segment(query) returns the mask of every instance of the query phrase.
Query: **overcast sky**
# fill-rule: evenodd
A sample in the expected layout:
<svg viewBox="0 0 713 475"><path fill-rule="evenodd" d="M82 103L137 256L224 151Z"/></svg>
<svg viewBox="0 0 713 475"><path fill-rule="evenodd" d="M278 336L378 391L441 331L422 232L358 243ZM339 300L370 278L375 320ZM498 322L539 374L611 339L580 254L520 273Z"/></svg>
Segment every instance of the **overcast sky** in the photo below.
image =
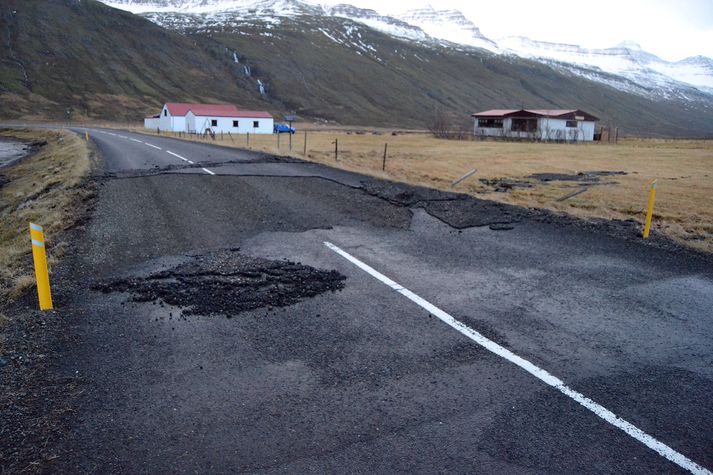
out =
<svg viewBox="0 0 713 475"><path fill-rule="evenodd" d="M593 1L547 0L538 1L528 0L442 0L438 1L402 0L321 0L320 3L348 3L377 10L384 13L395 13L431 4L437 9L458 9L479 27L485 36L496 39L505 36L520 35L539 40L575 44L590 48L611 47L625 40L637 42L646 50L668 60L679 60L689 56L702 55L713 58L713 0L599 0Z"/></svg>

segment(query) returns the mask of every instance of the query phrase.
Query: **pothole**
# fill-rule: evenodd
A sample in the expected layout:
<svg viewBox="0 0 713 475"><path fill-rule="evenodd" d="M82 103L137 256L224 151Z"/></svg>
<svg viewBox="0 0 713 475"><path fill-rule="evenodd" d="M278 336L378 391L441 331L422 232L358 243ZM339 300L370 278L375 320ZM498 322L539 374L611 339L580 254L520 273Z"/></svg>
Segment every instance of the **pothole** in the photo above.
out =
<svg viewBox="0 0 713 475"><path fill-rule="evenodd" d="M131 277L106 281L93 285L92 289L103 293L126 292L134 302L156 302L182 308L185 315L205 315L224 314L229 318L242 312L267 307L285 307L329 291L336 291L344 288L345 276L334 270L323 270L287 260L278 261L252 257L241 254L236 250L222 250L188 257L187 261L172 268L140 277Z"/></svg>

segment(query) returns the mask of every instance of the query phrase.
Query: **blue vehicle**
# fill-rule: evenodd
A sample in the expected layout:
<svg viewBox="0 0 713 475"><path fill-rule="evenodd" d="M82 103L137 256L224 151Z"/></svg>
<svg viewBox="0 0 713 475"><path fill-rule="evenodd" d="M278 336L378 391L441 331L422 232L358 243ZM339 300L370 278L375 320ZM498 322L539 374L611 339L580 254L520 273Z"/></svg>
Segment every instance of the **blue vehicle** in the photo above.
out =
<svg viewBox="0 0 713 475"><path fill-rule="evenodd" d="M297 131L295 129L285 124L281 124L277 123L279 124L274 124L273 129L273 133L277 133L279 134L284 133L288 133L293 134Z"/></svg>

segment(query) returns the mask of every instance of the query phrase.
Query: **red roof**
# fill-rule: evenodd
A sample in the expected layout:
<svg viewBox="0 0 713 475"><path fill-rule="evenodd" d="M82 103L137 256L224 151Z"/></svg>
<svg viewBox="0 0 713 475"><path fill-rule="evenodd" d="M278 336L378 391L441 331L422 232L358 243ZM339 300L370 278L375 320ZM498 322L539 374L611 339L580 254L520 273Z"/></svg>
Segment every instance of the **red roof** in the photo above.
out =
<svg viewBox="0 0 713 475"><path fill-rule="evenodd" d="M520 111L519 110L509 109L494 109L473 114L473 116L492 116L496 117L499 116L503 116L516 112Z"/></svg>
<svg viewBox="0 0 713 475"><path fill-rule="evenodd" d="M272 118L271 114L264 111L251 111L239 110L236 106L229 104L207 104L185 103L167 103L166 106L172 116L184 116L190 111L197 116L228 117L255 118Z"/></svg>
<svg viewBox="0 0 713 475"><path fill-rule="evenodd" d="M472 114L472 117L513 117L524 116L526 117L535 116L568 119L575 119L576 117L583 116L585 120L594 121L600 120L592 115L578 109L495 109Z"/></svg>
<svg viewBox="0 0 713 475"><path fill-rule="evenodd" d="M238 111L237 106L225 104L216 105L202 104L191 104L189 109L194 115L199 116L234 117L238 115Z"/></svg>
<svg viewBox="0 0 713 475"><path fill-rule="evenodd" d="M271 114L265 111L254 111L238 110L238 114L237 117L246 118L273 118Z"/></svg>
<svg viewBox="0 0 713 475"><path fill-rule="evenodd" d="M166 103L166 107L172 116L185 116L190 109L193 104L185 103Z"/></svg>

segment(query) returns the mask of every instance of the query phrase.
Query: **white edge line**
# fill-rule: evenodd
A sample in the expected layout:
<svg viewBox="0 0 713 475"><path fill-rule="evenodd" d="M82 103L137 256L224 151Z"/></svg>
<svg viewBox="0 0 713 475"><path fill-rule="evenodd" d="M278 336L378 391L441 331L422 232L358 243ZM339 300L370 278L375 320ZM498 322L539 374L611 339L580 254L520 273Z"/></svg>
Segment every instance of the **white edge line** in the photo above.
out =
<svg viewBox="0 0 713 475"><path fill-rule="evenodd" d="M129 138L129 140L139 143L142 143L142 141L134 138Z"/></svg>
<svg viewBox="0 0 713 475"><path fill-rule="evenodd" d="M171 155L176 157L184 161L188 162L188 159L185 158L171 151L167 150L166 152Z"/></svg>
<svg viewBox="0 0 713 475"><path fill-rule="evenodd" d="M569 387L562 381L545 370L520 357L457 320L449 314L392 280L330 242L324 241L326 246L378 280L400 293L470 339L486 349L518 366L550 386L558 390L595 414L672 462L696 475L713 475L710 471L646 433L632 424L619 417L604 407Z"/></svg>
<svg viewBox="0 0 713 475"><path fill-rule="evenodd" d="M162 150L162 148L146 142L143 143L150 147L160 150Z"/></svg>
<svg viewBox="0 0 713 475"><path fill-rule="evenodd" d="M211 175L215 175L215 173L210 170L206 168L202 168L202 170Z"/></svg>
<svg viewBox="0 0 713 475"><path fill-rule="evenodd" d="M188 160L186 161L190 164L194 164L196 162L190 161L192 160Z"/></svg>

